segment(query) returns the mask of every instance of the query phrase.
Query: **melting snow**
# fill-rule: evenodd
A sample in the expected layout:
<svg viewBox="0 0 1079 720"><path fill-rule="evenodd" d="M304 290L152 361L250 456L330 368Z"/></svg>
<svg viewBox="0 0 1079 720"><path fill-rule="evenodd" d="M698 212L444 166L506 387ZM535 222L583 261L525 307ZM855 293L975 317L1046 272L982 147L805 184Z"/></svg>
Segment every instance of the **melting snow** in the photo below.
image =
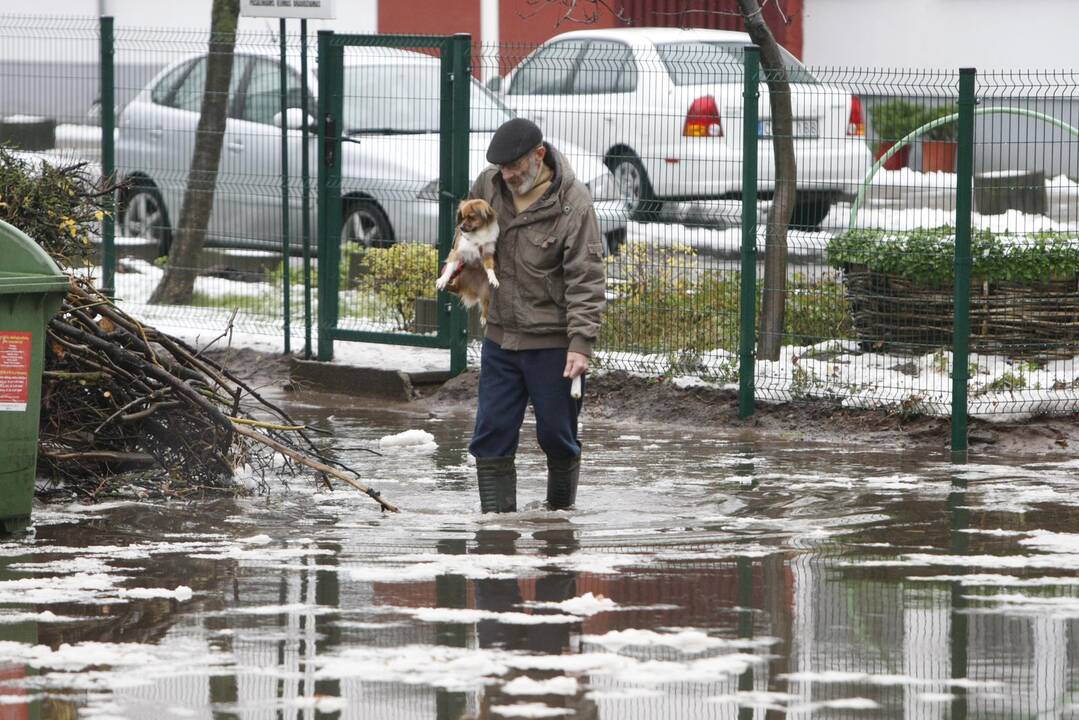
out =
<svg viewBox="0 0 1079 720"><path fill-rule="evenodd" d="M433 452L439 448L433 435L427 431L416 429L412 429L393 435L382 437L379 441L379 445L384 449L397 449L420 453Z"/></svg>

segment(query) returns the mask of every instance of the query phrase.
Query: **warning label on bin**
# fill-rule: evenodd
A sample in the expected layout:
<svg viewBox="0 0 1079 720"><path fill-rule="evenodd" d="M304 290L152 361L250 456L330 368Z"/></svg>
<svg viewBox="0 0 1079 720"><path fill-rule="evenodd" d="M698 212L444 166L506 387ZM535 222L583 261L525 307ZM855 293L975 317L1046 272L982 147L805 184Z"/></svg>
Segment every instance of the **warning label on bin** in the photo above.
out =
<svg viewBox="0 0 1079 720"><path fill-rule="evenodd" d="M25 411L28 403L31 360L32 334L28 332L0 332L0 412Z"/></svg>

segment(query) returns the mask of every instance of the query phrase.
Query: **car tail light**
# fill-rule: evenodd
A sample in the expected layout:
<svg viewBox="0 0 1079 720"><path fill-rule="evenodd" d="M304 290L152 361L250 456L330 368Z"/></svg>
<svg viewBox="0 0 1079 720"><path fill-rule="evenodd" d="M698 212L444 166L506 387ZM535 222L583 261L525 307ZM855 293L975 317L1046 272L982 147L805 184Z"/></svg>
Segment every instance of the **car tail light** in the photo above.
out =
<svg viewBox="0 0 1079 720"><path fill-rule="evenodd" d="M861 102L858 96L852 95L851 100L850 113L848 121L847 132L847 136L858 136L860 137L865 135L865 118Z"/></svg>
<svg viewBox="0 0 1079 720"><path fill-rule="evenodd" d="M724 134L720 117L714 96L704 96L694 100L689 109L684 123L683 135L689 137L723 137Z"/></svg>

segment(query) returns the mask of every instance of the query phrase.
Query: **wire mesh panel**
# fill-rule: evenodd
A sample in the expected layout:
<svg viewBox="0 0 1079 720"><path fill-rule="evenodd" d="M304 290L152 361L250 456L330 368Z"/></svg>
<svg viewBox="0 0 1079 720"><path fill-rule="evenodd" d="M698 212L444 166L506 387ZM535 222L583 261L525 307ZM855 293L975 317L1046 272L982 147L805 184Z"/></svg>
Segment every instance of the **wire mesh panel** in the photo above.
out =
<svg viewBox="0 0 1079 720"><path fill-rule="evenodd" d="M955 313L956 245L957 182L955 153L958 133L957 74L895 71L859 78L855 84L868 111L868 138L879 161L856 195L844 228L836 228L826 248L826 263L841 272L859 354L849 354L835 393L855 404L945 414L950 411ZM1072 264L1074 227L1067 208L1076 186L1067 176L1075 176L1074 79L1070 74L980 74L977 78L973 144L973 208L970 239L969 408L972 415L992 416L999 413L1070 412L1073 403L1071 359L1076 353L1073 301L1077 282ZM846 377L848 368L860 368L867 374L852 383Z"/></svg>
<svg viewBox="0 0 1079 720"><path fill-rule="evenodd" d="M302 323L301 215L302 189L300 179L303 126L312 124L312 100L303 108L298 35L288 36L284 72L286 112L282 114L282 73L280 36L276 33L240 33L232 44L225 40L212 43L209 31L160 30L119 26L116 30L116 167L122 186L118 197L117 242L121 259L116 285L118 297L145 316L222 331L230 322L240 329L280 333L284 317L285 275L290 276L293 322ZM161 297L162 277L179 269L196 275L191 295L178 299ZM176 245L195 242L196 252L177 254ZM287 125L286 151L282 148L281 125ZM288 207L287 257L284 211ZM282 184L287 176L287 201Z"/></svg>
<svg viewBox="0 0 1079 720"><path fill-rule="evenodd" d="M784 52L782 75L765 68L755 94L756 131L746 137L745 34L721 31L639 28L566 32L538 46L474 45L468 91L467 168L458 180L471 183L487 165L484 154L496 127L515 115L533 119L591 193L607 254L609 302L595 360L601 367L669 377L684 376L731 387L739 378L739 336L743 318L754 318L755 391L762 400L830 399L850 406L949 414L953 393L957 210L959 118L959 72L805 67ZM278 33L242 33L231 43L212 45L208 31L120 27L114 33L115 160L121 185L116 211L117 297L147 319L221 331L227 326L281 333L289 295L292 324L303 323L301 158L306 136L310 177L319 165L316 61L310 61L304 105L298 33L286 36L284 69ZM1079 325L1075 207L1079 166L1076 78L1072 72L978 73L973 117L970 288L969 348L969 410L974 416L1074 411ZM358 41L342 48L340 230L332 230L339 257L336 331L419 337L417 343L445 347L434 283L438 273L439 208L452 199L441 140L446 82L440 63L448 37ZM53 162L100 162L100 30L99 19L6 17L4 27L1 139ZM742 304L743 195L755 203L756 293L751 314ZM160 287L169 267L196 275L190 296L162 305ZM743 169L756 158L756 183L744 193ZM191 255L172 251L193 239L199 250ZM474 316L468 334L476 341L483 332Z"/></svg>
<svg viewBox="0 0 1079 720"><path fill-rule="evenodd" d="M59 162L83 159L94 162L100 158L100 132L93 132L99 94L98 55L98 20L94 18L7 16L0 27L3 48L0 52L0 141L14 149L40 153L52 161Z"/></svg>
<svg viewBox="0 0 1079 720"><path fill-rule="evenodd" d="M507 72L500 89L503 101L519 115L531 119L543 129L546 139L567 157L579 180L589 184L607 251L609 301L596 360L605 367L654 374L701 374L710 379L733 380L738 333L738 198L741 191L741 48L744 42L721 33L702 40L692 33L659 29L657 39L643 33L630 42L604 31L568 33L537 48L503 46L500 50L501 67Z"/></svg>
<svg viewBox="0 0 1079 720"><path fill-rule="evenodd" d="M441 77L440 53L434 48L382 47L375 45L345 46L343 61L342 171L341 290L338 327L379 332L435 333L437 328L435 279L438 275L438 227L440 183ZM490 133L500 120L500 110L478 86L472 89L475 105L471 117L474 133Z"/></svg>
<svg viewBox="0 0 1079 720"><path fill-rule="evenodd" d="M766 177L785 141L796 162L794 197L781 198L779 183L757 239L767 268L773 249L786 259L771 276L764 275L762 294L773 306L762 310L761 333L771 317L782 324L782 348L758 353L756 385L759 398L781 400L819 398L837 399L851 405L881 407L916 402L919 410L950 411L945 395L950 383L946 361L923 357L941 348L940 329L951 330L951 313L927 329L915 326L899 337L881 328L880 322L905 324L909 319L924 317L926 309L922 298L903 304L883 295L866 271L866 261L848 251L854 244L874 253L887 234L954 223L954 162L946 171L901 169L871 171L881 142L891 144L922 125L922 115L955 111L957 73L913 73L822 68L802 68L792 74L786 99L782 87L773 90L770 111L774 119L779 105L789 100L792 121L786 136L774 134L761 157L761 176ZM896 95L905 106L918 107L909 129L877 128ZM785 241L776 226L787 205L792 215ZM909 256L900 250L895 263L906 268Z"/></svg>
<svg viewBox="0 0 1079 720"><path fill-rule="evenodd" d="M1075 356L1079 355L1078 228L1074 207L1079 195L1079 80L1073 72L978 72L977 81L979 104L975 110L971 308L971 361L970 410L973 415L995 414L1070 413L1077 408Z"/></svg>

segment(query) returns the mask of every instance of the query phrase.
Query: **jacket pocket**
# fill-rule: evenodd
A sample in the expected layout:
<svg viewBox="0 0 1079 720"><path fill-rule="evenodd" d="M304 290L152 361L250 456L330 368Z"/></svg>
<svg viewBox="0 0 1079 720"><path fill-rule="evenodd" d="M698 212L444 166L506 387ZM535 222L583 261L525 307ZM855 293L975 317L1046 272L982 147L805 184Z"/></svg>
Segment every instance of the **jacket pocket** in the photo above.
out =
<svg viewBox="0 0 1079 720"><path fill-rule="evenodd" d="M530 269L545 272L555 269L559 265L561 256L561 246L557 237L543 232L532 230L522 230L521 235L524 241L520 244L521 252L521 259L526 267Z"/></svg>
<svg viewBox="0 0 1079 720"><path fill-rule="evenodd" d="M545 277L545 282L547 293L551 301L559 308L564 311L567 304L565 298L565 282L562 274L552 274Z"/></svg>

